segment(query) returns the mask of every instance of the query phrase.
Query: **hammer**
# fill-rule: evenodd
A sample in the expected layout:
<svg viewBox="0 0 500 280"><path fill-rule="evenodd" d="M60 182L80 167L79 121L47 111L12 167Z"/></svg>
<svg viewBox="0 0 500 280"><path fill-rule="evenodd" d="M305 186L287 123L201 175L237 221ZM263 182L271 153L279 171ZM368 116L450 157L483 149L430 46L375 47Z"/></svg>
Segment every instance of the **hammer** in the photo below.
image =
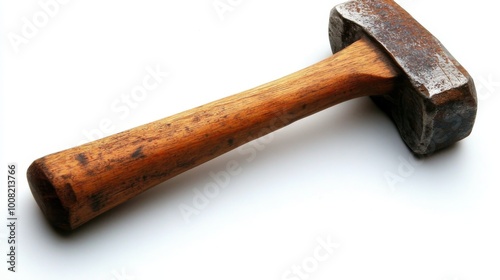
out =
<svg viewBox="0 0 500 280"><path fill-rule="evenodd" d="M392 0L355 0L335 6L330 14L329 37L334 55L311 66L282 78L232 96L92 142L45 156L34 161L28 169L27 176L32 194L49 222L57 229L72 230L110 209L134 197L148 189L250 141L258 138L300 119L342 102L355 98L369 96L391 117L409 149L417 156L429 155L468 136L473 128L477 109L477 99L472 78L435 37Z"/></svg>

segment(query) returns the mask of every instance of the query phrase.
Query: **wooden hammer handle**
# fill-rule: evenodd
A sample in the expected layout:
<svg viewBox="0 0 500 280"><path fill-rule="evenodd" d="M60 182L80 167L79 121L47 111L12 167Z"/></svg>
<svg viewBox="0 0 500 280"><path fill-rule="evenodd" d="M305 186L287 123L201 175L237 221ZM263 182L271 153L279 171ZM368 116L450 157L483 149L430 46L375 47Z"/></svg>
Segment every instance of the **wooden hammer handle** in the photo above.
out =
<svg viewBox="0 0 500 280"><path fill-rule="evenodd" d="M68 230L75 228L104 212L132 198L146 190L164 181L248 142L314 113L349 99L367 95L384 94L392 90L397 74L384 54L367 39L362 39L343 51L323 61L288 76L238 94L153 122L92 142L37 159L28 169L28 180L35 199L50 222L57 228Z"/></svg>

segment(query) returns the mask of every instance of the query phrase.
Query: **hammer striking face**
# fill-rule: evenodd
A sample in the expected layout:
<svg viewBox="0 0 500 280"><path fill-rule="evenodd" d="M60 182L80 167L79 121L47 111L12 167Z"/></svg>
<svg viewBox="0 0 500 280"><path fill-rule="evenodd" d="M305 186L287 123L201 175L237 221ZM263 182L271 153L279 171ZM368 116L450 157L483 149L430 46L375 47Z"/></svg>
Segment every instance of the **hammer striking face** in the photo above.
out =
<svg viewBox="0 0 500 280"><path fill-rule="evenodd" d="M386 95L371 97L393 119L404 141L416 155L426 155L448 146L468 136L473 128L477 109L477 100L473 80L467 72L442 45L439 41L392 0L356 0L336 6L331 12L329 32L331 46L334 53L338 52L364 36L367 36L378 43L380 48L384 50L401 70L401 80L397 88Z"/></svg>
<svg viewBox="0 0 500 280"><path fill-rule="evenodd" d="M393 118L406 144L418 155L430 154L465 137L471 132L476 112L476 97L472 80L468 74L440 43L392 0L356 0L335 7L331 13L330 38L334 55L313 65L277 80L231 96L83 145L48 155L33 161L27 172L28 180L33 196L49 221L58 229L72 230L92 219L154 186L257 138L272 132L300 119L342 102L355 98L370 96Z"/></svg>

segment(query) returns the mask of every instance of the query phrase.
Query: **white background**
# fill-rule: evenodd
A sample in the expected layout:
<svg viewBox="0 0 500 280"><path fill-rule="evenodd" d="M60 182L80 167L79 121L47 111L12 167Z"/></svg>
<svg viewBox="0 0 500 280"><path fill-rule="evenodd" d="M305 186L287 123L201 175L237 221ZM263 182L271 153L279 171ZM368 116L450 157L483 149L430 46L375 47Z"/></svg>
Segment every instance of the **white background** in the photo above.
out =
<svg viewBox="0 0 500 280"><path fill-rule="evenodd" d="M18 163L18 261L15 274L7 271L7 227L0 226L0 279L386 279L464 280L500 278L500 190L498 180L499 133L498 124L500 79L496 29L500 24L496 9L490 1L415 1L403 0L397 1L438 37L475 78L480 105L475 128L470 137L449 149L423 160L415 159L400 139L392 123L366 98L341 104L276 132L265 142L253 142L244 147L255 152L252 157L237 150L164 183L82 227L70 235L59 234L48 225L31 195L25 176L27 166L37 158L87 141L89 133L108 135L212 101L280 77L312 64L330 55L327 29L330 8L343 1L332 0L310 1L303 0L83 1L74 0L51 8L52 14L43 23L43 4L48 1L0 1L0 47L1 165L0 217L6 224L6 175L8 162ZM209 174L224 172L228 161L236 161L241 169L198 213L187 218L180 211L180 205L194 206L195 192L216 181ZM148 67L169 73L156 88L124 108L123 101L148 74ZM40 26L18 45L11 43L36 17ZM230 5L231 9L218 13L213 3ZM328 252L322 245L325 241L335 244Z"/></svg>

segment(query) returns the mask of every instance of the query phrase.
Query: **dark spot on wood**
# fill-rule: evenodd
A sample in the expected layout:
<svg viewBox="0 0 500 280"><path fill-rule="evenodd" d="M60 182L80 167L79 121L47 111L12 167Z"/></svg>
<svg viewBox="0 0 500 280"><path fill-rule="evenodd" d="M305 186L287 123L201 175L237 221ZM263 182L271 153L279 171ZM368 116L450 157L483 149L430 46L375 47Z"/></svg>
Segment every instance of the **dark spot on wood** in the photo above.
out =
<svg viewBox="0 0 500 280"><path fill-rule="evenodd" d="M167 126L169 129L171 127L171 123L168 123Z"/></svg>
<svg viewBox="0 0 500 280"><path fill-rule="evenodd" d="M147 157L143 154L143 151L142 153L143 146L141 146L135 150L131 155L131 157L135 159L143 158Z"/></svg>
<svg viewBox="0 0 500 280"><path fill-rule="evenodd" d="M77 161L84 166L88 164L88 160L87 156L83 153L81 153L77 155L76 158Z"/></svg>
<svg viewBox="0 0 500 280"><path fill-rule="evenodd" d="M192 132L192 129L190 127L186 126L185 127L185 131L188 132Z"/></svg>
<svg viewBox="0 0 500 280"><path fill-rule="evenodd" d="M73 203L76 202L76 196L73 189L71 184L70 183L66 183L64 186L64 195L65 199Z"/></svg>
<svg viewBox="0 0 500 280"><path fill-rule="evenodd" d="M233 138L229 138L231 139L227 139L229 140L227 141L230 148L231 147L234 145L234 139Z"/></svg>
<svg viewBox="0 0 500 280"><path fill-rule="evenodd" d="M302 106L302 110L305 110L307 108L307 104L303 104Z"/></svg>
<svg viewBox="0 0 500 280"><path fill-rule="evenodd" d="M145 181L149 178L145 175L143 175L142 178L143 181Z"/></svg>
<svg viewBox="0 0 500 280"><path fill-rule="evenodd" d="M102 193L97 193L92 195L89 197L90 203L90 205L93 211L96 212L100 211L102 208L106 206L106 204L107 196Z"/></svg>
<svg viewBox="0 0 500 280"><path fill-rule="evenodd" d="M178 162L177 163L177 167L180 168L184 169L185 168L189 168L195 165L196 164L196 160L194 159L186 159L186 160Z"/></svg>
<svg viewBox="0 0 500 280"><path fill-rule="evenodd" d="M209 156L210 155L214 155L218 153L221 149L222 148L221 145L214 145L213 148L208 151Z"/></svg>
<svg viewBox="0 0 500 280"><path fill-rule="evenodd" d="M194 116L193 121L194 122L196 123L200 121L200 117L198 116Z"/></svg>

